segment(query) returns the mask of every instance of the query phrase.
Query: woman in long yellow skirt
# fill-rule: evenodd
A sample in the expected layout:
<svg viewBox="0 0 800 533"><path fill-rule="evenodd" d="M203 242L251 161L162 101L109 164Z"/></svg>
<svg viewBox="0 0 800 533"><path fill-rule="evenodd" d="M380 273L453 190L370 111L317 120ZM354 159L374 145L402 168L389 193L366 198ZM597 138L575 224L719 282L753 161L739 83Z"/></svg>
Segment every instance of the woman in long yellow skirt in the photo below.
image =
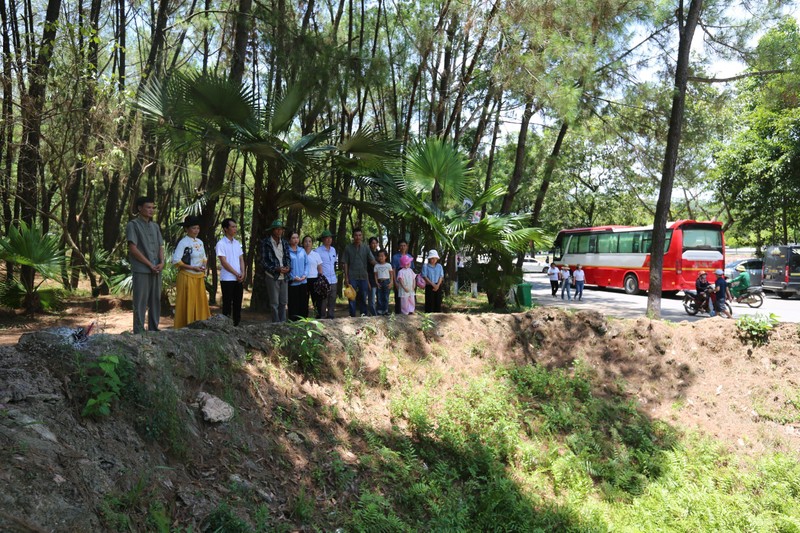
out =
<svg viewBox="0 0 800 533"><path fill-rule="evenodd" d="M181 328L192 322L209 318L210 313L205 285L205 281L207 257L202 241L197 238L200 232L199 217L193 216L187 216L181 225L185 228L186 234L177 244L173 257L173 262L179 270L176 283L176 296L174 328Z"/></svg>

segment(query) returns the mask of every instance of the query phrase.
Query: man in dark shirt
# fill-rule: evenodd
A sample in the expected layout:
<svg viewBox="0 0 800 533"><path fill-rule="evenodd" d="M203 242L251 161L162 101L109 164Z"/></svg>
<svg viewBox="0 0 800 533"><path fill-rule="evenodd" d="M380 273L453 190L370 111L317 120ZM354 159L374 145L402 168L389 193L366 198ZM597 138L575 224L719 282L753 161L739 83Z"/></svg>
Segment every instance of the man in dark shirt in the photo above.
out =
<svg viewBox="0 0 800 533"><path fill-rule="evenodd" d="M141 333L145 331L144 320L147 313L148 331L158 331L160 315L160 303L162 278L161 274L164 264L163 238L158 224L153 221L155 207L154 200L149 197L139 197L135 204L139 215L126 225L126 237L128 244L128 258L131 265L133 306L133 333Z"/></svg>
<svg viewBox="0 0 800 533"><path fill-rule="evenodd" d="M272 322L286 322L286 308L288 301L288 282L287 275L290 271L291 261L288 241L282 238L284 231L284 226L280 220L274 220L268 230L271 235L261 241L262 264L265 272L268 299L272 312Z"/></svg>
<svg viewBox="0 0 800 533"><path fill-rule="evenodd" d="M716 299L715 304L716 310L718 314L727 318L733 318L731 313L729 313L727 309L726 300L730 297L730 293L727 280L723 270L718 268L715 272L716 277L715 286Z"/></svg>
<svg viewBox="0 0 800 533"><path fill-rule="evenodd" d="M362 316L366 316L369 312L367 304L367 295L369 291L368 272L368 264L375 264L375 259L368 246L363 244L363 234L361 228L354 228L352 233L353 239L353 243L348 245L345 249L342 258L345 281L351 285L356 291L356 300L349 302L349 310L351 318L356 316L356 301L358 302L358 309Z"/></svg>
<svg viewBox="0 0 800 533"><path fill-rule="evenodd" d="M699 311L709 297L709 290L711 289L711 285L708 281L706 272L700 272L696 282L696 290L697 294L696 299L696 306ZM710 301L707 307L710 316L714 316L715 312L714 307Z"/></svg>

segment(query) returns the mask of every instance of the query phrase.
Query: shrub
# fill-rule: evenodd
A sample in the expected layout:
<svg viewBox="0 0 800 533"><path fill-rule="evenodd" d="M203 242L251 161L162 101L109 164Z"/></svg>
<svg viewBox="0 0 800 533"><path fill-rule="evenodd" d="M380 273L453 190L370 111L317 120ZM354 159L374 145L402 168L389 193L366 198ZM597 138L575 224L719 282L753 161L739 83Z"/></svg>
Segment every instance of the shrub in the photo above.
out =
<svg viewBox="0 0 800 533"><path fill-rule="evenodd" d="M777 316L771 312L769 315L758 313L754 315L745 315L736 320L736 324L740 337L744 343L750 343L754 346L764 345L768 342L770 333L779 322Z"/></svg>
<svg viewBox="0 0 800 533"><path fill-rule="evenodd" d="M322 352L324 345L324 327L319 321L312 319L302 319L298 321L287 323L288 333L284 338L280 339L280 345L288 354L290 363L297 366L300 371L307 375L315 377L319 375L323 361Z"/></svg>

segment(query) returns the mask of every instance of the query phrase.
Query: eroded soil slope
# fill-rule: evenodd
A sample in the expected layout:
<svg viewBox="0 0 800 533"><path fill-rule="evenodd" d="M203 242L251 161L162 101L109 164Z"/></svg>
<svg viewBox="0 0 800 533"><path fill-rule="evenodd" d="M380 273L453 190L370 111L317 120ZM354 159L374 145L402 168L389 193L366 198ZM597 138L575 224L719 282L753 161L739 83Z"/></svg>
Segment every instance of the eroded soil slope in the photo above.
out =
<svg viewBox="0 0 800 533"><path fill-rule="evenodd" d="M678 325L642 319L636 321L608 320L595 313L539 309L516 315L442 315L340 320L325 322L323 363L313 379L292 367L280 342L292 334L285 326L253 325L235 329L221 317L182 330L143 335L96 335L79 347L48 331L25 334L17 345L0 350L0 530L99 531L113 529L149 530L160 523L201 528L223 503L252 525L279 524L291 528L310 521L325 530L341 526L341 514L368 480L359 459L366 447L364 427L372 431L402 430L403 423L391 417L391 398L426 386L442 396L490 368L520 363L570 369L577 359L594 370L599 394L626 394L638 400L647 414L681 428L695 427L746 454L775 450L800 451L797 386L800 379L800 341L797 325L779 325L766 346L752 347L740 341L734 322L716 319ZM91 378L100 374L99 357L118 355L121 386L109 416L81 416L84 406L93 393ZM236 416L226 423L205 422L197 401L198 392L211 393L234 407Z"/></svg>

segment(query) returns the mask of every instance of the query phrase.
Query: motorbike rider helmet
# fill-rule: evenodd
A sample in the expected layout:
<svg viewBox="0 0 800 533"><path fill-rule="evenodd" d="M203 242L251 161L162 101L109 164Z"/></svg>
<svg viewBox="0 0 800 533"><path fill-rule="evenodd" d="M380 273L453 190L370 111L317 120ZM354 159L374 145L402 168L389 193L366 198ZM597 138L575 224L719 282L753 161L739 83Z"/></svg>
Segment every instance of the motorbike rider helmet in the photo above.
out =
<svg viewBox="0 0 800 533"><path fill-rule="evenodd" d="M700 273L699 271L698 277L702 277L707 275L705 271L701 271Z"/></svg>
<svg viewBox="0 0 800 533"><path fill-rule="evenodd" d="M735 270L739 272L743 272L747 270L743 264L740 264L735 267Z"/></svg>

